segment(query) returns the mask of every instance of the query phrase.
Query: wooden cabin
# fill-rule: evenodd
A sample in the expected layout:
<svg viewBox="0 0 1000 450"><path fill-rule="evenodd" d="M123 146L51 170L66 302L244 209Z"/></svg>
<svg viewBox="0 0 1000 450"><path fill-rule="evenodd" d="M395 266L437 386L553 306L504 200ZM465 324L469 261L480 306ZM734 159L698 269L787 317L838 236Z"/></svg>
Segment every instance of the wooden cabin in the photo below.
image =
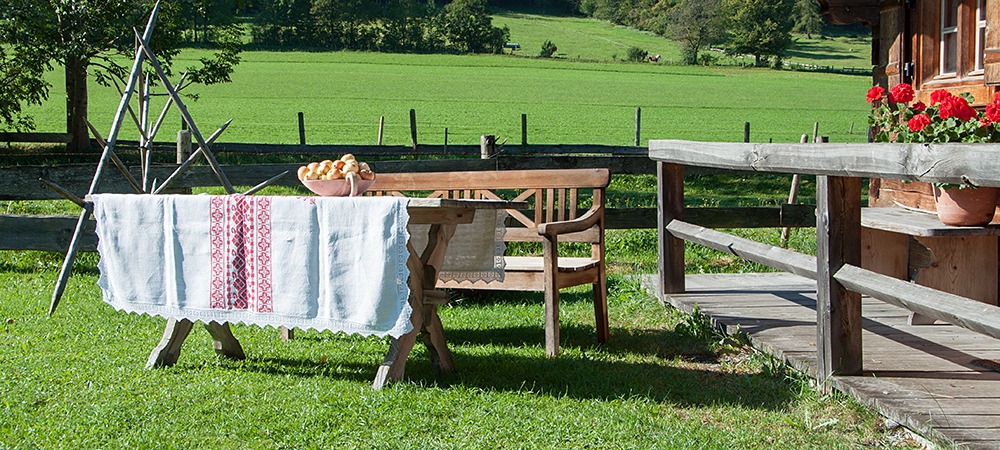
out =
<svg viewBox="0 0 1000 450"><path fill-rule="evenodd" d="M929 104L930 92L946 88L954 93L971 92L975 98L973 106L982 107L991 102L1000 82L1000 0L819 0L821 11L832 24L862 23L872 28L873 84L889 88L900 83L913 84L917 99ZM931 211L935 209L931 187L925 183L904 183L894 180L872 180L870 188L870 206L902 205Z"/></svg>
<svg viewBox="0 0 1000 450"><path fill-rule="evenodd" d="M822 13L834 24L862 23L872 28L873 84L889 89L902 82L913 85L917 99L929 104L931 92L944 88L954 93L969 92L974 96L973 106L981 108L991 102L1000 84L1000 0L819 0ZM1000 242L994 235L986 236L971 230L967 236L950 229L951 237L934 237L921 233L906 236L885 230L864 229L862 236L863 256L861 265L877 272L904 279L909 278L919 284L996 305L1000 299ZM869 207L899 207L930 211L936 210L932 187L929 183L917 182L908 183L890 179L871 179L869 187ZM919 317L911 316L911 323L922 323Z"/></svg>

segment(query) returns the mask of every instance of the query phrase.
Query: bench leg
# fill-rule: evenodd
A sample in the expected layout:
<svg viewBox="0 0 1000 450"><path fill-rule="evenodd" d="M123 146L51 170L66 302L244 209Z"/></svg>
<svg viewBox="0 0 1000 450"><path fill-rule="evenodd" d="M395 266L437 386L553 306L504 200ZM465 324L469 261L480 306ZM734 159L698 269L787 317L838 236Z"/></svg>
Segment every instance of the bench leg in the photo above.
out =
<svg viewBox="0 0 1000 450"><path fill-rule="evenodd" d="M593 291L595 318L596 325L595 326L596 335L598 343L603 344L607 342L610 336L607 299L607 283L605 273L601 271L598 281L593 284Z"/></svg>

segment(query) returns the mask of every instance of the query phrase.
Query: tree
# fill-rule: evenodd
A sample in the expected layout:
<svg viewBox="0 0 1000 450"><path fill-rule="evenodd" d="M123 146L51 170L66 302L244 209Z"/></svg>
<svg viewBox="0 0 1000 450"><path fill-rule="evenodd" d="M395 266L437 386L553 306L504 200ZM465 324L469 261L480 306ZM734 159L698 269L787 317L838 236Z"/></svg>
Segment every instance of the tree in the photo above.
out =
<svg viewBox="0 0 1000 450"><path fill-rule="evenodd" d="M722 0L685 0L670 10L668 31L671 36L681 44L682 50L682 59L685 64L698 64L698 54L700 50L717 41L724 35L724 20L721 14Z"/></svg>
<svg viewBox="0 0 1000 450"><path fill-rule="evenodd" d="M448 47L460 53L502 53L504 45L509 38L509 29L505 26L500 28L492 26L492 19L489 14L487 0L455 0L445 6L441 20Z"/></svg>
<svg viewBox="0 0 1000 450"><path fill-rule="evenodd" d="M782 59L792 43L790 32L793 26L792 11L795 0L727 0L726 8L730 19L727 26L727 52L734 55L753 55L755 59L755 66L762 66L773 56L775 67L779 67Z"/></svg>
<svg viewBox="0 0 1000 450"><path fill-rule="evenodd" d="M49 85L42 79L43 72L59 64L64 67L66 90L67 132L73 136L68 150L82 150L89 147L89 132L86 123L88 100L87 81L92 76L99 84L108 85L113 78L124 79L128 71L120 62L133 60L135 48L135 34L132 28L144 29L148 12L152 10L152 0L0 0L0 47L6 51L0 59L0 79L12 78L19 81L20 90L2 96L0 117L4 119L3 126L30 128L30 117L26 122L20 108L23 103L37 103L48 96ZM189 68L188 81L208 84L229 81L230 74L238 62L242 45L239 40L239 29L235 26L213 26L217 32L209 33L221 47L214 57L201 59L202 68ZM150 45L168 73L172 59L179 51L181 32L178 3L163 3ZM11 62L11 56L31 56L16 62ZM19 122L11 123L7 117L15 118Z"/></svg>
<svg viewBox="0 0 1000 450"><path fill-rule="evenodd" d="M812 39L812 34L821 34L824 21L823 17L819 13L819 5L816 0L796 0L793 13L795 23L792 31L806 34L808 39Z"/></svg>

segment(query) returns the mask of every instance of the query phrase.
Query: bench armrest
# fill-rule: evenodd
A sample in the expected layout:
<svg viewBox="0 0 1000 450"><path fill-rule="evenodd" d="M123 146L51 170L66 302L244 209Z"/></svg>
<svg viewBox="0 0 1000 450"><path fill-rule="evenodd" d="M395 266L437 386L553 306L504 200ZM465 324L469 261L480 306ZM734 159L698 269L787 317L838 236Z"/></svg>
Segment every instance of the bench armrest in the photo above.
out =
<svg viewBox="0 0 1000 450"><path fill-rule="evenodd" d="M546 235L551 237L555 237L562 234L585 231L598 223L603 216L603 205L590 208L584 215L572 220L552 222L545 223L538 225L537 229L538 235Z"/></svg>

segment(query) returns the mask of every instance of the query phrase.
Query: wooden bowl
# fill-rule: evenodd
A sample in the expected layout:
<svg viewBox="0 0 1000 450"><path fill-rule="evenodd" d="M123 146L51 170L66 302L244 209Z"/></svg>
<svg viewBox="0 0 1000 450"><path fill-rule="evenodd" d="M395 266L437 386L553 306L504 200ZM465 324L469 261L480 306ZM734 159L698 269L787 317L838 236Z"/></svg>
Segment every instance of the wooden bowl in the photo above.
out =
<svg viewBox="0 0 1000 450"><path fill-rule="evenodd" d="M337 196L342 197L346 196L351 197L361 195L374 184L375 180L363 180L352 173L353 177L331 180L300 180L309 190L321 196Z"/></svg>

